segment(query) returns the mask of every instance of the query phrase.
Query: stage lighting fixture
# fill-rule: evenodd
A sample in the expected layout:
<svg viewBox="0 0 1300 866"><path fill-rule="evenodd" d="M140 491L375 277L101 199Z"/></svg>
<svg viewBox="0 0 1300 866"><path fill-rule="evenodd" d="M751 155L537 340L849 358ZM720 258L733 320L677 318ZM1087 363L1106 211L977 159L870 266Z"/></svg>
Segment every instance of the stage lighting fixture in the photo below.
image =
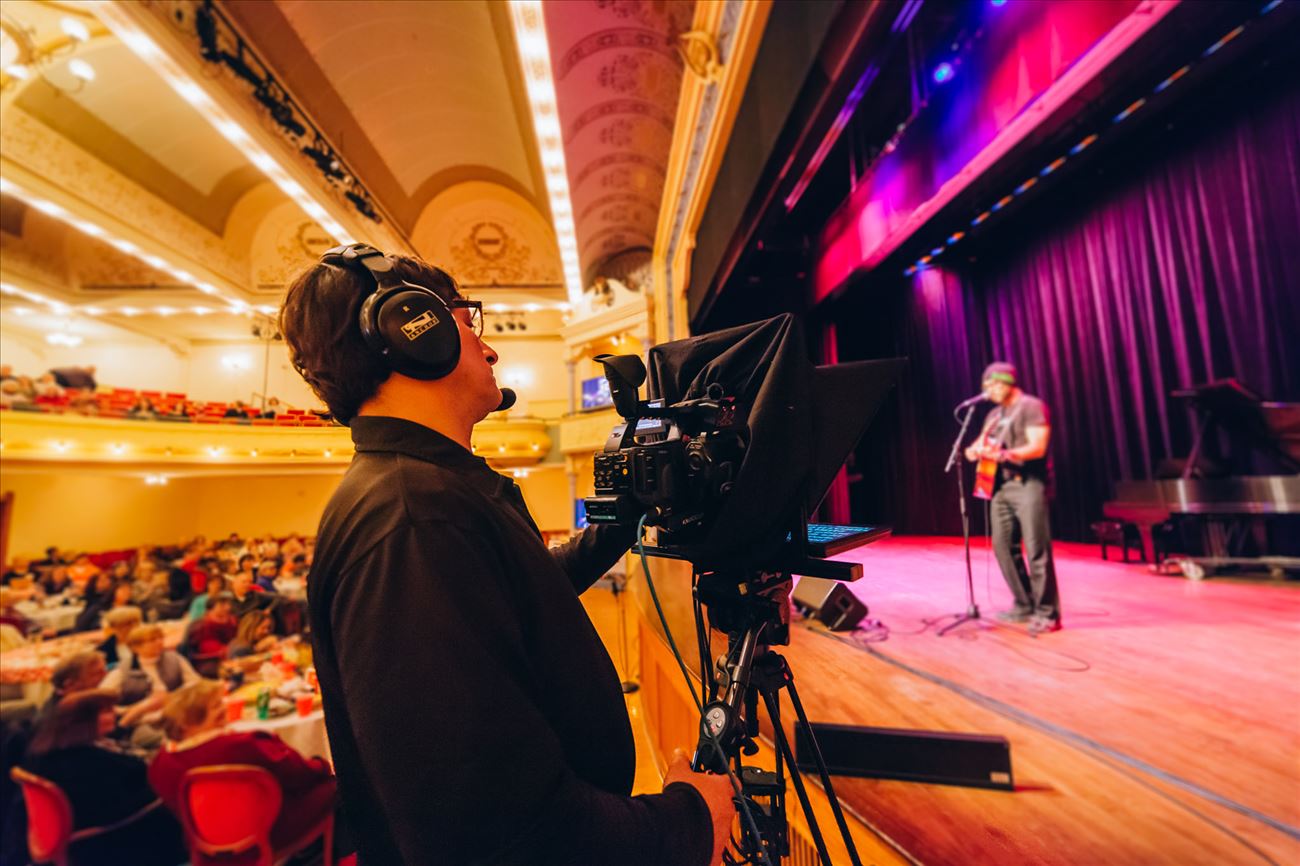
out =
<svg viewBox="0 0 1300 866"><path fill-rule="evenodd" d="M344 193L345 196L363 216L373 220L378 220L376 212L368 200L362 196L350 190Z"/></svg>
<svg viewBox="0 0 1300 866"><path fill-rule="evenodd" d="M218 43L217 28L210 6L205 5L199 7L195 14L195 27L199 39L201 57L210 62L216 62L222 59Z"/></svg>
<svg viewBox="0 0 1300 866"><path fill-rule="evenodd" d="M1005 6L1008 0L990 0L990 5L999 8Z"/></svg>
<svg viewBox="0 0 1300 866"><path fill-rule="evenodd" d="M955 70L951 63L947 62L943 62L936 67L933 73L932 78L936 84L944 84L951 80L955 74Z"/></svg>

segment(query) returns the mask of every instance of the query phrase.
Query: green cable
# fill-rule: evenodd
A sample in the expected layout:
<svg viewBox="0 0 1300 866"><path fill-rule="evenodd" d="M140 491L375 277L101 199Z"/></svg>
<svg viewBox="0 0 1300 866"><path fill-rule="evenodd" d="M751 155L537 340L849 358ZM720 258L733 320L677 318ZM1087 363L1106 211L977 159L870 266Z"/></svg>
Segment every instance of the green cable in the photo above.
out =
<svg viewBox="0 0 1300 866"><path fill-rule="evenodd" d="M688 689L701 717L700 730L707 735L730 780L743 816L754 839L758 841L762 861L769 866L774 866L767 852L762 845L762 840L747 801L743 794L740 781L732 769L718 739L702 722L704 707L696 695L691 677L673 637L650 574L643 538L646 515L642 515L637 526L637 548L647 585L670 648L686 681Z"/></svg>

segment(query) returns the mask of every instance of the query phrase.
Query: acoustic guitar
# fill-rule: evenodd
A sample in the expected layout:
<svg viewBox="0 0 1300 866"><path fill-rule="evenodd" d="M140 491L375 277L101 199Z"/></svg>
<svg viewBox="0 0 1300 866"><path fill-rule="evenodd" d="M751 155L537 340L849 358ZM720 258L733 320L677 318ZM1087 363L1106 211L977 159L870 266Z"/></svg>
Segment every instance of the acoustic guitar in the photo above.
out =
<svg viewBox="0 0 1300 866"><path fill-rule="evenodd" d="M990 457L981 457L976 466L973 496L978 499L989 500L993 497L996 480L998 465L998 461ZM984 436L983 448L997 450L1002 447L1000 439L990 432Z"/></svg>

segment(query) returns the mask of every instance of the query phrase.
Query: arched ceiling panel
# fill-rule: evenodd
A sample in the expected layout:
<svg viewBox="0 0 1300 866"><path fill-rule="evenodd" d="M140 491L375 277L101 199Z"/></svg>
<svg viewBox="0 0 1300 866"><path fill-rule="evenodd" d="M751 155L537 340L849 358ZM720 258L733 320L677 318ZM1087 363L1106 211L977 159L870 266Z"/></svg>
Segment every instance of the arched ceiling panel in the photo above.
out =
<svg viewBox="0 0 1300 866"><path fill-rule="evenodd" d="M411 242L420 255L450 272L473 296L488 300L506 300L495 295L498 290L515 294L524 292L542 299L564 300L563 275L554 233L548 221L525 198L496 184L472 181L449 188L429 203L417 224Z"/></svg>
<svg viewBox="0 0 1300 866"><path fill-rule="evenodd" d="M603 261L626 250L650 247L656 227L681 82L682 63L676 49L678 36L689 28L694 9L694 0L571 0L544 5L564 140L569 184L582 264L587 281L593 277Z"/></svg>
<svg viewBox="0 0 1300 866"><path fill-rule="evenodd" d="M263 177L230 143L215 135L206 123L177 123L178 117L191 117L194 111L157 75L149 69L123 44L112 38L100 38L86 45L75 57L91 64L96 78L74 90L69 86L76 81L66 72L67 58L53 64L40 76L25 84L13 105L93 155L113 169L218 235L222 234L232 205Z"/></svg>

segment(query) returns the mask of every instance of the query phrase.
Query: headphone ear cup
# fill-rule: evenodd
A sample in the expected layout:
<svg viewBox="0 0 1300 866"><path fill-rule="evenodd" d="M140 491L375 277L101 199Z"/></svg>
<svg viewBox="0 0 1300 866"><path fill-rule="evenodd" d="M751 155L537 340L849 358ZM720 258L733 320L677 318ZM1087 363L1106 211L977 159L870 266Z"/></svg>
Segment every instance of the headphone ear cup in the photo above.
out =
<svg viewBox="0 0 1300 866"><path fill-rule="evenodd" d="M416 379L432 380L444 377L456 368L460 355L460 336L458 324L446 303L435 292L407 286L372 294L363 304L359 314L362 335L368 345L386 358L394 371Z"/></svg>

